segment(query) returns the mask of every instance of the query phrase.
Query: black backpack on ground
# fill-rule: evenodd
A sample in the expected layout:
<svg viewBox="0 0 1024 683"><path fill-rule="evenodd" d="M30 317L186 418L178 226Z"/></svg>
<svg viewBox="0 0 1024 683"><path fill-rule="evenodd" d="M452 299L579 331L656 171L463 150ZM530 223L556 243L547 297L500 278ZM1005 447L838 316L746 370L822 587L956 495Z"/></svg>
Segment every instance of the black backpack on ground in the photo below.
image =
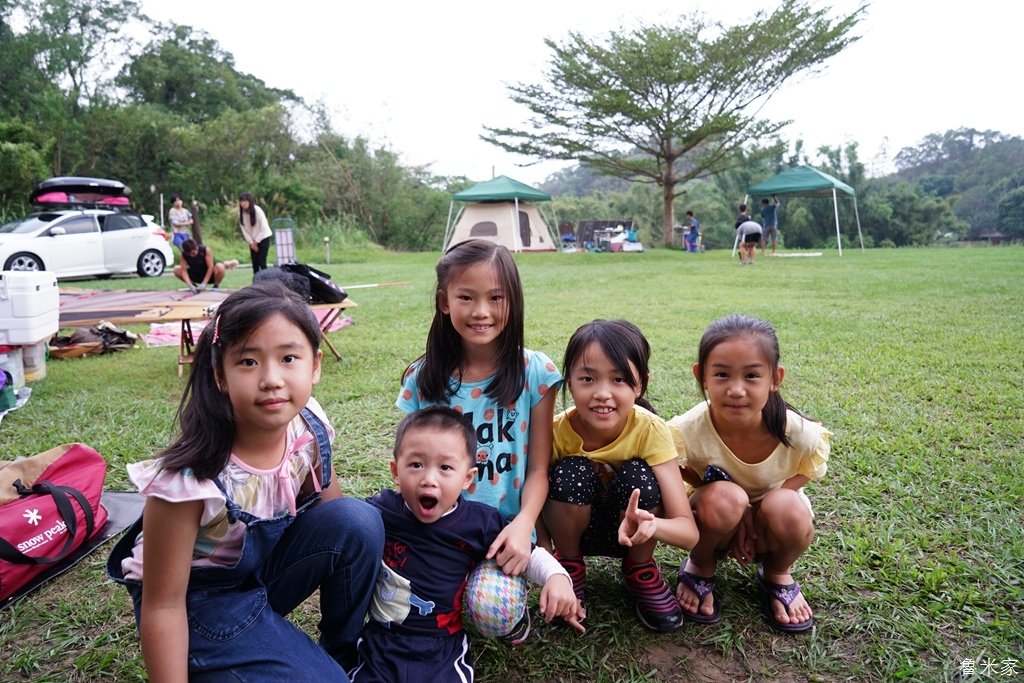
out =
<svg viewBox="0 0 1024 683"><path fill-rule="evenodd" d="M310 302L314 304L321 303L339 303L347 299L347 292L341 287L332 281L328 274L305 264L295 262L281 265L281 269L306 278L309 286Z"/></svg>

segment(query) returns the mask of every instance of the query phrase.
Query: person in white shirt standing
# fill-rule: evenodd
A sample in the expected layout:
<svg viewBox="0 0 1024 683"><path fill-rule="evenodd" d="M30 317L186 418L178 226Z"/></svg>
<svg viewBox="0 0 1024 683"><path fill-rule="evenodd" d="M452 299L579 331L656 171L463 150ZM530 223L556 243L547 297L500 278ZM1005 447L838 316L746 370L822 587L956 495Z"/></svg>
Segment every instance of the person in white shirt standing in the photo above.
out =
<svg viewBox="0 0 1024 683"><path fill-rule="evenodd" d="M239 218L241 231L250 248L254 275L259 271L267 268L267 260L272 232L264 212L255 202L252 194L248 192L239 194Z"/></svg>

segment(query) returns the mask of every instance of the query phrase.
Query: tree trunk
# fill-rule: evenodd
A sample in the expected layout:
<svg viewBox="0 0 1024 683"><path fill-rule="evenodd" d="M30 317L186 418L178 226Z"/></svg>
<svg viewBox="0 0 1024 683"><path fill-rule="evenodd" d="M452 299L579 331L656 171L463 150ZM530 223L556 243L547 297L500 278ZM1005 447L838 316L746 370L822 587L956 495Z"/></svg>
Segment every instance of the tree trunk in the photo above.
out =
<svg viewBox="0 0 1024 683"><path fill-rule="evenodd" d="M674 221L674 181L668 181L663 183L662 187L663 209L663 246L671 246L672 242Z"/></svg>
<svg viewBox="0 0 1024 683"><path fill-rule="evenodd" d="M193 220L192 231L192 237L198 244L202 244L200 220L199 217L199 205L194 199L191 203L191 211Z"/></svg>

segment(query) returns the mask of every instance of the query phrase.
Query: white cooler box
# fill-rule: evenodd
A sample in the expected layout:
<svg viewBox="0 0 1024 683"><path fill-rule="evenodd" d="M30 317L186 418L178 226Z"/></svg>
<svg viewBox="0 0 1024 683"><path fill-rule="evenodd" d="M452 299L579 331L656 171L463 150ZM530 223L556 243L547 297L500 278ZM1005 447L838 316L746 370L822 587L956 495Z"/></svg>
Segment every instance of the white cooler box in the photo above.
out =
<svg viewBox="0 0 1024 683"><path fill-rule="evenodd" d="M56 275L47 271L36 272L2 271L0 275L0 344L13 345L33 344L42 340L47 340L59 330L59 291Z"/></svg>

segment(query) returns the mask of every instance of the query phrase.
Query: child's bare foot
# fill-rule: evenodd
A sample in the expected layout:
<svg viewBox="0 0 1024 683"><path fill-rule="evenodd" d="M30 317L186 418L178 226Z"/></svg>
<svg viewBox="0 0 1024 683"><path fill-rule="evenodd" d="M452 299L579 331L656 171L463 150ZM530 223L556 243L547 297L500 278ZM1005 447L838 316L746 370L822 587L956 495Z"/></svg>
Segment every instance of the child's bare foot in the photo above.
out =
<svg viewBox="0 0 1024 683"><path fill-rule="evenodd" d="M700 567L688 560L685 565L679 570L676 597L684 613L685 618L696 623L707 624L717 623L721 617L720 604L714 592L715 584L715 570L713 566L708 577L706 568Z"/></svg>
<svg viewBox="0 0 1024 683"><path fill-rule="evenodd" d="M809 630L813 625L813 612L803 595L799 584L795 582L789 571L778 574L767 574L761 566L758 570L757 578L767 601L765 612L772 626L782 631L794 633Z"/></svg>

